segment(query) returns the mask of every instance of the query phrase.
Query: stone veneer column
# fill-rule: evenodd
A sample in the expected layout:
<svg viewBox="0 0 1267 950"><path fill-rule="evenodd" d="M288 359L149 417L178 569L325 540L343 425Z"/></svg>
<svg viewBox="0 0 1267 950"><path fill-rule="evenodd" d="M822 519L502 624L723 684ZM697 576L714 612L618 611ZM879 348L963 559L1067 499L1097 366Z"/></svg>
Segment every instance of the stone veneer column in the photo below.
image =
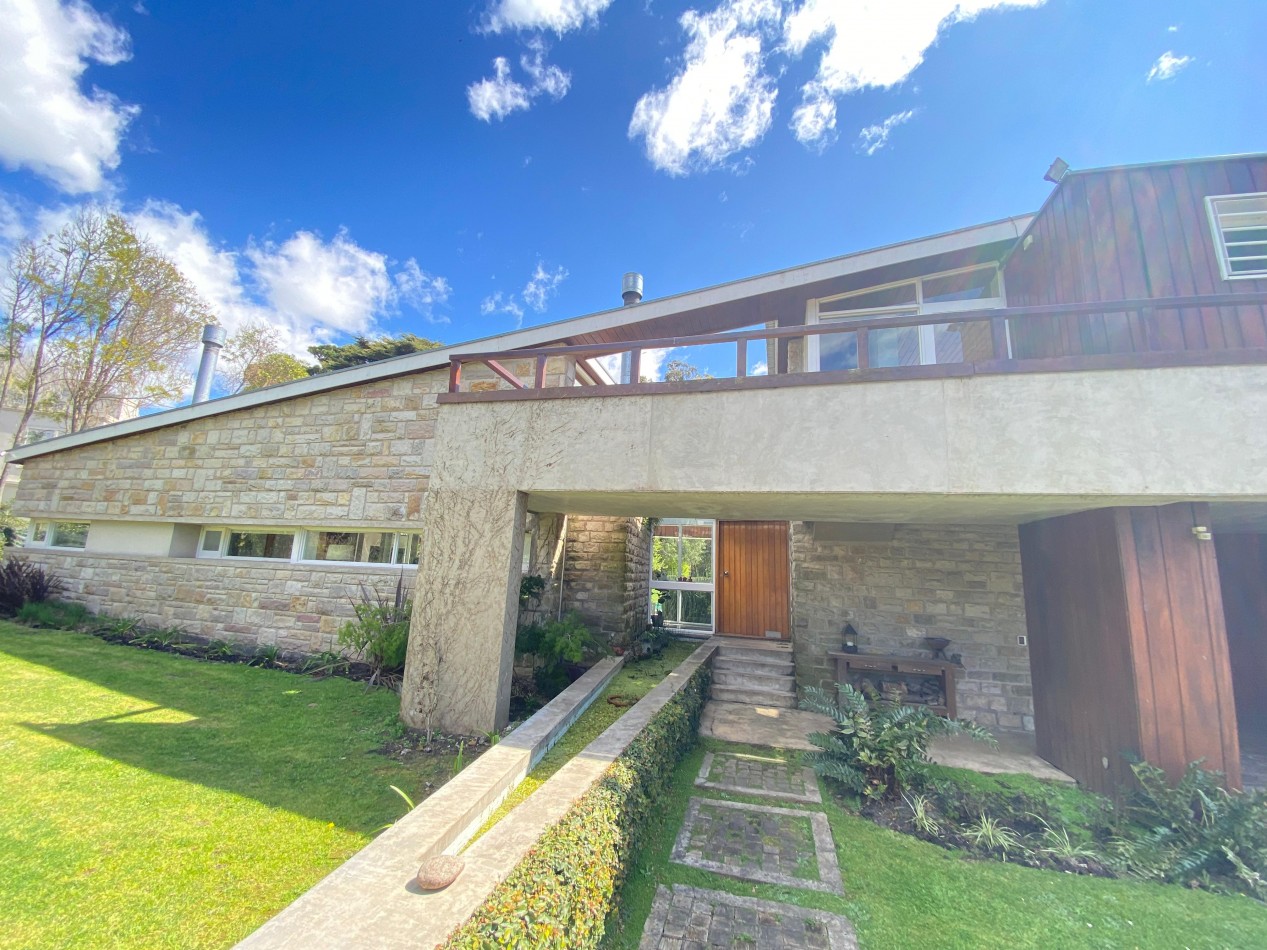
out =
<svg viewBox="0 0 1267 950"><path fill-rule="evenodd" d="M470 735L499 729L507 723L526 515L525 496L513 490L439 489L428 495L422 520L423 540L402 695L402 718L410 727Z"/></svg>

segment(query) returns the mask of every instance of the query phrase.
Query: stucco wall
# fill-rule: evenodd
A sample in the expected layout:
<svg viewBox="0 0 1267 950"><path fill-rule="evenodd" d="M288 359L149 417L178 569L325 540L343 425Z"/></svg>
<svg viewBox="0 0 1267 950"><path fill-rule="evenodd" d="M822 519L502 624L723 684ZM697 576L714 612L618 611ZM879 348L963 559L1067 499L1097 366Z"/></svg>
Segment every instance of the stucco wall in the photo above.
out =
<svg viewBox="0 0 1267 950"><path fill-rule="evenodd" d="M292 525L392 526L418 519L430 472L429 444L436 424L435 394L447 390L447 373L434 371L266 405L32 459L23 464L21 484L14 507L23 517L54 516L69 520L120 519Z"/></svg>
<svg viewBox="0 0 1267 950"><path fill-rule="evenodd" d="M842 625L850 621L858 631L860 652L923 657L931 656L922 638L936 636L953 640L947 652L961 654L964 667L957 682L958 715L991 728L1034 730L1028 648L1017 645L1017 636L1026 634L1018 534L1016 527L987 525L897 525L892 541L863 543L815 541L810 525L796 523L792 532L793 645L799 686L833 684L835 667L827 652L840 649Z"/></svg>
<svg viewBox="0 0 1267 950"><path fill-rule="evenodd" d="M107 556L26 549L21 557L45 565L62 577L66 585L65 599L85 604L91 610L117 617L135 617L152 626L180 626L186 633L211 639L223 639L249 646L275 645L284 651L308 654L337 649L337 632L342 623L353 616L352 605L359 597L362 584L391 598L402 575L408 591L413 589L417 571L372 569L355 566L317 568L313 566L238 561L134 556Z"/></svg>

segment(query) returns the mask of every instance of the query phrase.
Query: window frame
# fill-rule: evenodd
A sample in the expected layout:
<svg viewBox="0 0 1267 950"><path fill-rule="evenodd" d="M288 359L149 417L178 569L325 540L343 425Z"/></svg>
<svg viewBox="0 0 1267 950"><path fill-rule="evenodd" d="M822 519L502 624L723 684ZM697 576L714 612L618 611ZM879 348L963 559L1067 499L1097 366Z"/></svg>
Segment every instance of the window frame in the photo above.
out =
<svg viewBox="0 0 1267 950"><path fill-rule="evenodd" d="M31 519L25 538L25 547L66 551L86 551L87 540L91 530L91 521L72 521L64 519ZM58 525L84 525L84 545L67 545L54 543L54 539ZM35 539L36 531L41 525L44 529L44 538L40 540Z"/></svg>
<svg viewBox="0 0 1267 950"><path fill-rule="evenodd" d="M395 527L359 527L353 528L328 526L314 527L208 524L201 527L194 558L275 563L310 566L346 566L374 569L417 569L417 563L401 563L396 560L402 548L402 539L422 535L421 531L403 531ZM387 534L392 538L391 560L386 562L309 559L303 556L309 541L309 536L323 533L356 534L376 533ZM286 558L257 557L226 554L232 533L288 534L293 536L291 555ZM207 533L217 531L222 533L217 551L204 550Z"/></svg>
<svg viewBox="0 0 1267 950"><path fill-rule="evenodd" d="M1267 259L1263 260L1258 270L1247 273L1234 272L1231 267L1226 237L1220 221L1219 203L1223 201L1258 199L1262 201L1263 207L1260 213L1267 219L1267 192L1249 192L1206 196L1205 201L1208 221L1210 226L1221 275L1224 280L1267 280ZM1267 242L1263 243L1267 251Z"/></svg>
<svg viewBox="0 0 1267 950"><path fill-rule="evenodd" d="M710 622L706 624L672 621L666 617L665 624L674 629L699 632L716 631L716 574L718 523L716 519L678 518L661 518L658 522L662 525L674 525L680 528L693 525L708 524L711 528L710 545L710 579L706 581L682 581L674 579L657 579L654 575L654 546L657 536L652 532L649 551L648 576L649 580L648 609L650 614L650 595L652 591L677 592L680 604L684 593L707 593L710 598ZM679 529L678 540L679 567L681 563L683 535Z"/></svg>

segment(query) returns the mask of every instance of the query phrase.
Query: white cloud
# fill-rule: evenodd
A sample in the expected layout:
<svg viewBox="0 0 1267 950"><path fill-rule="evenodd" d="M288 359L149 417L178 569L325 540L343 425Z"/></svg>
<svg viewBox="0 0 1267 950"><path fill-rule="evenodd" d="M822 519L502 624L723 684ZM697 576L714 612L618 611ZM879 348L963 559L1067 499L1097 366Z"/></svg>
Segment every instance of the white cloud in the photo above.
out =
<svg viewBox="0 0 1267 950"><path fill-rule="evenodd" d="M768 375L768 363L763 360L759 360L753 365L749 371L749 376L757 376Z"/></svg>
<svg viewBox="0 0 1267 950"><path fill-rule="evenodd" d="M560 35L598 21L599 16L610 6L612 0L496 0L484 17L483 29L489 32L548 30Z"/></svg>
<svg viewBox="0 0 1267 950"><path fill-rule="evenodd" d="M482 300L480 307L481 315L493 315L499 313L505 313L515 317L517 327L521 326L524 314L524 310L513 295L505 295L500 290Z"/></svg>
<svg viewBox="0 0 1267 950"><path fill-rule="evenodd" d="M394 280L400 300L421 312L432 323L449 323L449 317L434 314L432 310L433 305L446 303L452 289L447 279L441 276L433 276L422 270L415 258L408 258L394 275Z"/></svg>
<svg viewBox="0 0 1267 950"><path fill-rule="evenodd" d="M531 102L528 89L511 78L509 61L504 57L498 57L493 60L494 76L477 81L467 88L467 95L470 111L476 118L491 122L492 118L503 119L514 111L529 109Z"/></svg>
<svg viewBox="0 0 1267 950"><path fill-rule="evenodd" d="M857 143L857 150L869 156L884 148L893 129L907 122L916 114L914 110L907 110L902 112L891 115L880 123L871 125L860 130Z"/></svg>
<svg viewBox="0 0 1267 950"><path fill-rule="evenodd" d="M0 0L0 127L0 160L8 169L26 167L46 177L67 193L97 192L105 186L105 174L119 165L119 141L127 126L139 109L100 89L82 90L79 81L90 62L113 66L130 58L129 36L81 0Z"/></svg>
<svg viewBox="0 0 1267 950"><path fill-rule="evenodd" d="M569 275L566 268L560 266L549 272L539 260L533 274L522 291L522 299L537 312L544 312L549 298Z"/></svg>
<svg viewBox="0 0 1267 950"><path fill-rule="evenodd" d="M945 29L990 10L1039 6L1046 0L915 0L899 5L881 0L862 0L846 3L835 0L804 0L787 18L784 24L784 43L790 54L799 55L815 43L826 43L814 79L802 86L802 103L794 113L792 127L799 140L807 144L816 143L836 128L836 98L868 88L889 88L905 80L921 63L925 54Z"/></svg>
<svg viewBox="0 0 1267 950"><path fill-rule="evenodd" d="M764 70L763 33L776 26L782 17L781 0L724 0L714 11L704 14L689 9L679 20L689 39L682 67L667 87L644 94L637 103L628 129L629 138L643 137L647 156L654 166L675 176L715 167L735 152L758 143L770 127L777 93L774 80Z"/></svg>
<svg viewBox="0 0 1267 950"><path fill-rule="evenodd" d="M493 60L494 75L472 84L467 89L468 104L471 112L476 118L490 122L495 118L500 120L516 111L529 109L535 99L545 94L556 101L566 96L571 84L571 75L559 67L545 62L546 46L539 38L528 43L528 51L521 56L520 65L530 81L529 85L525 85L512 78L510 62L503 56Z"/></svg>
<svg viewBox="0 0 1267 950"><path fill-rule="evenodd" d="M1146 82L1164 81L1172 78L1194 61L1193 57L1185 55L1181 56L1176 56L1173 51L1165 51L1152 66L1146 76Z"/></svg>

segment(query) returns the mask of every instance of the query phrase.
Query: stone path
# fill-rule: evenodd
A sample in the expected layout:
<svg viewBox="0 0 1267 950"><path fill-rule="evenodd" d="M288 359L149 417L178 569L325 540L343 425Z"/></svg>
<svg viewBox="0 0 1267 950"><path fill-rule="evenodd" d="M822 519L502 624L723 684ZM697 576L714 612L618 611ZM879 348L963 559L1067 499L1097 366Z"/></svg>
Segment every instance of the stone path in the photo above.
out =
<svg viewBox="0 0 1267 950"><path fill-rule="evenodd" d="M738 879L837 894L844 893L832 835L825 815L820 811L692 797L672 853L672 861ZM842 915L685 885L659 886L640 943L640 950L768 950L857 950L857 941L851 922ZM817 804L822 802L813 771L795 766L774 752L770 756L720 752L706 754L695 786L755 797Z"/></svg>
<svg viewBox="0 0 1267 950"><path fill-rule="evenodd" d="M670 888L660 885L640 943L640 950L704 950L708 948L733 948L737 950L856 950L857 943L852 926L846 917L787 904L744 897L681 885Z"/></svg>

